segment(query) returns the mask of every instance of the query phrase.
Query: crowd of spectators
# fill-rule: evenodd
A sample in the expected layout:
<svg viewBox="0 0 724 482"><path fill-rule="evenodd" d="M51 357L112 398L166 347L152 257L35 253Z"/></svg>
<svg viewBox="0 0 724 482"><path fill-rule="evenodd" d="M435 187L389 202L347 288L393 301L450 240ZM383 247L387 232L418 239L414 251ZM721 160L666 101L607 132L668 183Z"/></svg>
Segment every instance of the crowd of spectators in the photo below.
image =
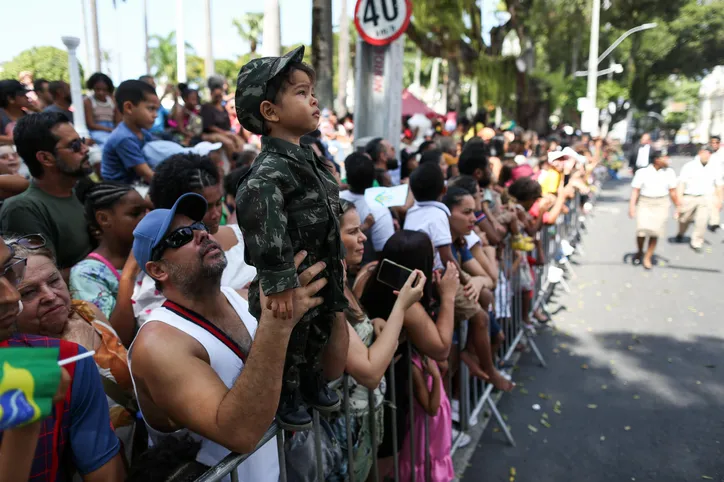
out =
<svg viewBox="0 0 724 482"><path fill-rule="evenodd" d="M316 263L301 273L294 294L294 318L274 323L265 301L258 320L249 314L248 288L257 271L245 261L245 242L236 222L236 188L261 146L259 137L239 127L224 79L209 79L209 102L203 103L199 91L183 84L163 92L172 98L170 108L162 107L153 78L147 76L115 86L104 73L90 76L84 105L89 139L82 139L74 126L68 84L36 80L34 101L19 81L0 81L0 193L4 200L0 214L0 257L4 271L0 283L0 346L59 346L96 354L74 364L71 386L52 417L37 423L38 445L26 440L32 480L67 480L56 474L78 472L85 481L166 480L172 475L191 479L233 452L252 453L275 418L286 352L292 328L307 311L321 304L322 264ZM578 193L584 206L592 175L616 149L601 139L562 134L544 138L520 128L489 126L483 114L451 125L438 119L406 118L399 145L378 137L351 151L354 118L324 111L318 131L302 138L318 156L325 157L340 185L342 210L339 221L346 265L344 323L335 322L324 355L324 374L333 389L340 389L344 372L350 376L349 411L330 415L323 446L339 457L325 457L324 475L327 480L367 479L376 456L381 476L390 475L393 454L398 453L403 481L414 470L423 481L422 453L409 460L411 439L420 440L426 415L436 435L428 453L436 482L455 478L450 455L454 393L448 393L441 380L465 362L473 375L507 392L515 386L497 354L511 317L509 278L520 273L524 320L531 330L549 318L531 307L536 265L546 262L538 233L558 220ZM275 442L266 443L238 468L241 481L277 480L281 469L309 478L315 460L307 455L309 435L299 432L287 438L287 468L279 467ZM371 187L409 185L406 203L389 208L368 204L363 193ZM378 276L383 259L413 271L404 285L393 288ZM398 442L393 444L388 370L394 358ZM456 354L453 332L464 319L471 328L467 343ZM502 263L506 242L515 250L513 263ZM408 426L410 400L416 404L414 426ZM8 429L3 439L24 435ZM302 265L305 253L296 253L296 266ZM374 427L368 422L371 409L376 414ZM350 436L354 453L346 453Z"/></svg>

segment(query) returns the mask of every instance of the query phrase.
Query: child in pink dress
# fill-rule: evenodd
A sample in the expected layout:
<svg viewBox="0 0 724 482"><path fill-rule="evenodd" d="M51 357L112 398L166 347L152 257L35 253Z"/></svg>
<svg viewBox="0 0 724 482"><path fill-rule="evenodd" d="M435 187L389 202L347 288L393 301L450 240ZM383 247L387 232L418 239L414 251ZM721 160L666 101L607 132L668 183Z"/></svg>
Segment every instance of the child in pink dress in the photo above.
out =
<svg viewBox="0 0 724 482"><path fill-rule="evenodd" d="M426 461L429 457L431 464L431 481L438 482L449 482L455 477L451 455L452 430L451 406L443 385L441 373L437 363L433 360L426 357L423 362L419 354L413 352L412 361L414 366L412 370L415 400L415 424L408 433L399 455L400 473L400 481L411 481L410 436L415 437L415 480L422 481L426 480ZM429 452L425 447L425 417L429 417Z"/></svg>

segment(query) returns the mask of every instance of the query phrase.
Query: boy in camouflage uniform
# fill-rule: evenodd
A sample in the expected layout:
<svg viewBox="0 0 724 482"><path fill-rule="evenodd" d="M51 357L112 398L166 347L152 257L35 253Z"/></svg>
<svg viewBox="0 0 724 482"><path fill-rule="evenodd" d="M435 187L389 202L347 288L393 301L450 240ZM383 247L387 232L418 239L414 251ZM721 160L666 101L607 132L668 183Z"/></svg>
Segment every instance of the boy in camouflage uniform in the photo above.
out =
<svg viewBox="0 0 724 482"><path fill-rule="evenodd" d="M292 290L299 286L293 255L302 250L308 253L299 270L303 270L319 261L326 262L326 269L320 276L327 278L328 283L319 295L324 298L323 304L310 310L294 328L288 344L283 384L277 419L282 427L289 430L302 430L311 426L311 419L305 402L321 411L331 412L339 409L340 401L336 393L328 388L322 373L321 359L335 316L340 316L347 303L343 288L343 249L338 222L340 211L338 184L324 161L315 155L312 150L299 144L299 138L317 128L320 112L313 94L315 72L302 62L304 48L300 47L284 56L255 59L242 67L237 80L236 108L239 121L245 129L263 136L261 152L238 186L236 200L239 225L244 235L246 261L257 268L258 273L249 290L250 313L258 319L261 311L259 285L267 298L267 304L277 318L292 317Z"/></svg>

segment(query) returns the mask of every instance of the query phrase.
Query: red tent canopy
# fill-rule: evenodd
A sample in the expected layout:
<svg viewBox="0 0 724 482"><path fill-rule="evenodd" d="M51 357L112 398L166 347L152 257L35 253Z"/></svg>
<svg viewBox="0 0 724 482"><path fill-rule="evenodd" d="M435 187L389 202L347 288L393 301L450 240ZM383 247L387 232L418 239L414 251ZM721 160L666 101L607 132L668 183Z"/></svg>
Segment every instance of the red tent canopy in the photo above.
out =
<svg viewBox="0 0 724 482"><path fill-rule="evenodd" d="M429 107L422 101L416 97L406 89L404 89L402 95L402 114L403 116L421 113L429 117L434 116L440 116L434 110Z"/></svg>

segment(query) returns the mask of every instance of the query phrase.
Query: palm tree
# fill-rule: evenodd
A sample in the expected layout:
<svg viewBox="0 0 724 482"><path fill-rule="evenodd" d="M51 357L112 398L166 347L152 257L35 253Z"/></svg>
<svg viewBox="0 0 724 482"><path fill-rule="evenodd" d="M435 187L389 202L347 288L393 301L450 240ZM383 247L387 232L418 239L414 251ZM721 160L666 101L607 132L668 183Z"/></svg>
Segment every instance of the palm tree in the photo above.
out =
<svg viewBox="0 0 724 482"><path fill-rule="evenodd" d="M94 63L95 71L98 72L101 70L101 52L99 38L97 4L96 0L90 0L90 7L91 27L93 39L94 57Z"/></svg>
<svg viewBox="0 0 724 482"><path fill-rule="evenodd" d="M338 79L337 96L335 109L340 117L347 113L346 99L347 101L347 85L349 73L350 59L350 33L348 28L349 22L347 11L347 2L343 0L341 4L339 23L338 60Z"/></svg>
<svg viewBox="0 0 724 482"><path fill-rule="evenodd" d="M258 45L262 40L263 30L263 23L264 13L247 13L240 19L233 19L232 23L236 28L240 37L245 41L249 43L252 57L256 56Z"/></svg>
<svg viewBox="0 0 724 482"><path fill-rule="evenodd" d="M332 11L331 0L313 0L312 5L312 62L317 74L316 90L320 106L333 109L333 47L332 20Z"/></svg>
<svg viewBox="0 0 724 482"><path fill-rule="evenodd" d="M149 56L151 68L151 74L155 77L164 77L171 82L176 82L177 78L176 37L175 32L171 32L165 37L158 35L151 35L149 45ZM190 44L186 43L186 48L187 54L191 55L195 52Z"/></svg>

